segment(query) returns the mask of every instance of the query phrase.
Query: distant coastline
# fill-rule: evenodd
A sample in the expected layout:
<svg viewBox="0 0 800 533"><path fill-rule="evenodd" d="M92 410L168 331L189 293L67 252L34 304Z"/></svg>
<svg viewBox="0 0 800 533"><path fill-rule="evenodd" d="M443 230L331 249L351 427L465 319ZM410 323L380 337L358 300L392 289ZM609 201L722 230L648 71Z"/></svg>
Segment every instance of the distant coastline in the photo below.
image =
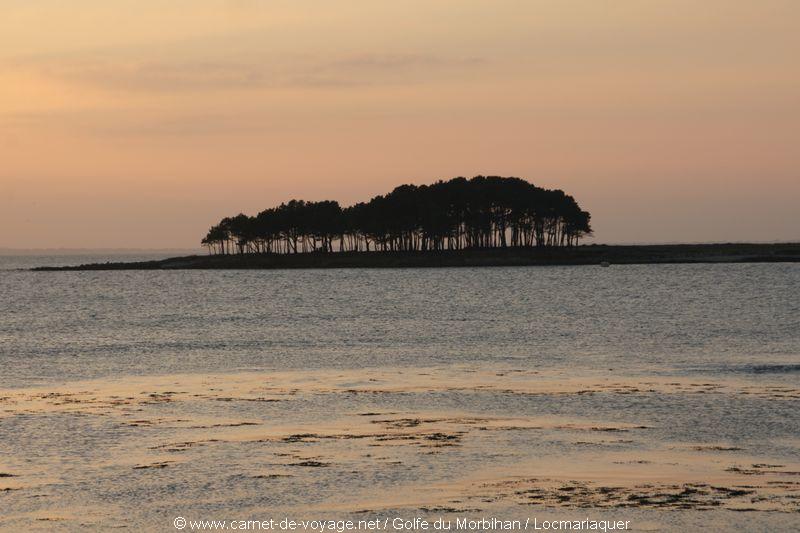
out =
<svg viewBox="0 0 800 533"><path fill-rule="evenodd" d="M614 245L585 245L566 248L506 248L427 251L345 252L319 252L288 254L263 253L257 254L195 255L148 261L94 263L75 266L37 267L34 271L142 270L221 269L286 269L339 268L425 268L450 267L534 266L626 264L794 262L800 262L800 243L757 244L753 243L730 243L724 244Z"/></svg>

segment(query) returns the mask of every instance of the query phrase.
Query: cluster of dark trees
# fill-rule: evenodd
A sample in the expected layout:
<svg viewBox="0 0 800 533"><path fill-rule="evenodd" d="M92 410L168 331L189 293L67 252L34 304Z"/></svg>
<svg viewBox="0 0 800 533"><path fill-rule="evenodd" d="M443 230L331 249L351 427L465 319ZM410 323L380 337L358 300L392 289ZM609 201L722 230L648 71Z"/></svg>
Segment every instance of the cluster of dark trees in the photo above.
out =
<svg viewBox="0 0 800 533"><path fill-rule="evenodd" d="M590 213L582 210L574 198L560 190L543 189L519 178L477 176L471 179L460 177L423 186L401 185L388 194L343 209L336 201L311 202L292 200L253 216L241 214L226 218L211 228L202 242L213 253L299 253L303 252L453 250L468 248L574 246L581 237L591 234Z"/></svg>

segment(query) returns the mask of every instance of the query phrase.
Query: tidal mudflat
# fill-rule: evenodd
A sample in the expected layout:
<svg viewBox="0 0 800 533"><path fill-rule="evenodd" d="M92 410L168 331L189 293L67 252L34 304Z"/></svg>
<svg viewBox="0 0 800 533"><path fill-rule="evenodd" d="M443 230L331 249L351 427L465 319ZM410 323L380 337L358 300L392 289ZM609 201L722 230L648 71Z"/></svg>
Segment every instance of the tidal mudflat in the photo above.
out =
<svg viewBox="0 0 800 533"><path fill-rule="evenodd" d="M451 367L255 372L208 375L170 375L124 379L100 379L48 387L3 390L0 394L0 423L5 435L0 480L4 510L1 527L49 526L54 522L66 527L132 525L168 528L173 516L232 518L379 516L592 516L631 520L634 529L658 529L676 523L741 523L741 515L778 529L796 524L800 506L800 465L797 438L763 440L759 435L783 417L796 417L800 388L770 382L593 376L533 371L510 367L489 370L468 365ZM735 437L710 420L726 412L738 420L753 416L754 431L747 437ZM697 415L680 419L662 414L677 404ZM768 404L771 417L755 412Z"/></svg>

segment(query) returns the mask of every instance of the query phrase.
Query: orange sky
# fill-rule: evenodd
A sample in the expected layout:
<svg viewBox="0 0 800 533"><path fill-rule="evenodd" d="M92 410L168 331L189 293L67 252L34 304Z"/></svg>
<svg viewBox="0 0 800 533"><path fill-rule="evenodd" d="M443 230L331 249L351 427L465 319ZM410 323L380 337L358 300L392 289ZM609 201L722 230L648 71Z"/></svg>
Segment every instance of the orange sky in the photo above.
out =
<svg viewBox="0 0 800 533"><path fill-rule="evenodd" d="M213 0L60 0L2 0L0 14L0 247L195 247L210 224L239 211L251 213L293 197L312 200L328 198L347 204L382 193L403 182L426 183L459 175L493 174L523 176L542 186L564 188L592 213L597 242L649 242L800 239L800 3L796 0L614 0L425 1Z"/></svg>

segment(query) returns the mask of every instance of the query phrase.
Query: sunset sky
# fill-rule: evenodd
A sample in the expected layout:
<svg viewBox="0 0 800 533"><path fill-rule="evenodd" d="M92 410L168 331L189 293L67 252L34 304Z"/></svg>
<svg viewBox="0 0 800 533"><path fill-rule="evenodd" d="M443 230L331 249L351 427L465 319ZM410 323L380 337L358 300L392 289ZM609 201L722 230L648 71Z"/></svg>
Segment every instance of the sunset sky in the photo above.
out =
<svg viewBox="0 0 800 533"><path fill-rule="evenodd" d="M124 0L3 0L0 8L0 247L195 247L211 223L241 211L250 214L291 198L334 199L345 205L380 194L403 182L429 183L441 178L487 174L525 177L539 185L567 190L592 214L596 243L800 240L800 3L796 0L522 0L518 1Z"/></svg>

